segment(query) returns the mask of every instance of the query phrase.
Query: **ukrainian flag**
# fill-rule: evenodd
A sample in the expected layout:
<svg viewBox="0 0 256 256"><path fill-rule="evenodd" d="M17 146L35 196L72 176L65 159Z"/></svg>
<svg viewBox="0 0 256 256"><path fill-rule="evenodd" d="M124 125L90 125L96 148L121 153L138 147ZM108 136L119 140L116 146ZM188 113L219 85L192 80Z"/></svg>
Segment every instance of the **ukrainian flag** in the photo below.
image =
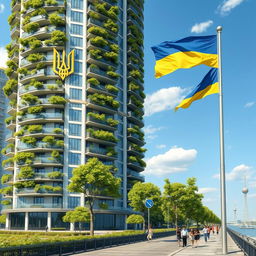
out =
<svg viewBox="0 0 256 256"><path fill-rule="evenodd" d="M211 94L219 93L219 89L217 77L217 70L219 69L213 68L206 74L206 75L199 85L197 85L195 89L187 96L183 99L179 105L175 108L175 112L176 111L180 108L188 108L192 103L192 102L203 98Z"/></svg>
<svg viewBox="0 0 256 256"><path fill-rule="evenodd" d="M178 69L183 68L191 68L195 66L203 64L211 67L218 68L217 53L217 39L216 35L211 35L209 36L193 36L189 37L176 41L166 41L156 46L152 47L156 59L155 72L155 77L158 78L173 72Z"/></svg>

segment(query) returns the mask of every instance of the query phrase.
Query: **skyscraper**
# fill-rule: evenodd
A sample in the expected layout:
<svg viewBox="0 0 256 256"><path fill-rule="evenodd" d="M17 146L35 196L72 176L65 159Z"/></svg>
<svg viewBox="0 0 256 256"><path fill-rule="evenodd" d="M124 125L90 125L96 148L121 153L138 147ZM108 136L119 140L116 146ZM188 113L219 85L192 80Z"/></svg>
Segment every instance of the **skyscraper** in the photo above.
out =
<svg viewBox="0 0 256 256"><path fill-rule="evenodd" d="M106 164L116 168L116 176L122 179L120 199L98 198L95 208L96 215L95 222L95 229L123 229L125 225L125 218L131 211L128 206L127 192L136 181L143 181L144 177L140 174L144 169L144 135L141 129L143 125L143 103L144 99L143 84L143 0L25 0L12 0L12 13L9 19L12 41L7 47L10 58L6 72L9 78L4 90L10 101L11 108L9 112L10 116L6 121L8 128L13 131L12 137L8 139L7 152L9 159L4 161L4 168L11 174L5 183L10 185L2 192L12 208L2 211L8 215L6 226L11 229L23 229L68 228L62 221L62 216L69 210L84 204L82 194L68 193L67 189L73 168L85 163L90 157L96 157Z"/></svg>

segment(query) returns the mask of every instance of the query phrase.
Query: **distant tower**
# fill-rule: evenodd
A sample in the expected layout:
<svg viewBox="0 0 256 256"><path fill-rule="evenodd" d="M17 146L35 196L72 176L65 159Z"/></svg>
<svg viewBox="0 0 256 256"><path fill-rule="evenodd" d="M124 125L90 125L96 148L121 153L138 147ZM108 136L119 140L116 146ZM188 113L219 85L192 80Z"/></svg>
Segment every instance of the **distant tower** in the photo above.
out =
<svg viewBox="0 0 256 256"><path fill-rule="evenodd" d="M243 187L242 192L244 195L244 223L247 223L248 221L248 210L247 197L248 191L249 191L246 185L246 175L244 178L244 189Z"/></svg>
<svg viewBox="0 0 256 256"><path fill-rule="evenodd" d="M234 211L234 222L236 225L237 221L237 211L236 206L233 211Z"/></svg>

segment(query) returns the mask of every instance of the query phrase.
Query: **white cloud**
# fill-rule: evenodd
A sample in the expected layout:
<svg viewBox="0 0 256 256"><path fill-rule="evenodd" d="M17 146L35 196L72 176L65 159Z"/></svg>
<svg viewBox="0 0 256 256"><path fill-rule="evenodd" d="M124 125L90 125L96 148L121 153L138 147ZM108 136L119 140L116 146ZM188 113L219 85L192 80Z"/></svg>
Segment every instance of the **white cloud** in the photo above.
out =
<svg viewBox="0 0 256 256"><path fill-rule="evenodd" d="M203 193L204 194L213 192L217 191L217 188L207 187L203 188L199 188L198 193Z"/></svg>
<svg viewBox="0 0 256 256"><path fill-rule="evenodd" d="M5 8L4 4L1 3L0 6L0 13L3 13Z"/></svg>
<svg viewBox="0 0 256 256"><path fill-rule="evenodd" d="M174 109L175 106L178 105L184 96L184 94L187 90L188 89L183 89L179 87L169 87L171 88L167 88L161 89L157 91L150 95L147 95L145 101L144 105L145 109L145 116L150 116L154 114L155 113L160 112L166 110Z"/></svg>
<svg viewBox="0 0 256 256"><path fill-rule="evenodd" d="M153 134L157 132L158 131L162 130L164 127L154 127L151 125L147 125L149 126L145 126L143 130L144 130L145 135Z"/></svg>
<svg viewBox="0 0 256 256"><path fill-rule="evenodd" d="M173 147L163 154L156 155L151 158L147 160L146 174L151 174L159 176L167 175L173 173L186 171L191 164L193 163L196 158L197 154L197 150L193 149L186 150L186 149L175 147Z"/></svg>
<svg viewBox="0 0 256 256"><path fill-rule="evenodd" d="M191 28L191 32L194 33L201 33L206 31L213 23L212 19L201 23L197 23Z"/></svg>
<svg viewBox="0 0 256 256"><path fill-rule="evenodd" d="M247 108L249 108L255 105L255 102L249 102L247 103L246 103L244 107Z"/></svg>
<svg viewBox="0 0 256 256"><path fill-rule="evenodd" d="M201 200L205 203L211 203L216 201L218 199L214 198L204 198Z"/></svg>
<svg viewBox="0 0 256 256"><path fill-rule="evenodd" d="M166 145L162 144L158 145L156 145L156 148L161 149L166 148Z"/></svg>
<svg viewBox="0 0 256 256"><path fill-rule="evenodd" d="M229 181L236 180L240 180L244 179L244 178L246 174L247 179L251 177L252 173L252 167L242 164L233 168L231 172L227 173L226 174L226 180ZM218 174L216 174L212 177L220 179L220 175Z"/></svg>
<svg viewBox="0 0 256 256"><path fill-rule="evenodd" d="M246 0L224 0L222 4L218 7L219 12L223 15L227 14L233 9L245 1Z"/></svg>
<svg viewBox="0 0 256 256"><path fill-rule="evenodd" d="M0 67L6 67L6 62L8 58L8 55L6 49L4 47L0 47L0 57L1 55L0 62Z"/></svg>

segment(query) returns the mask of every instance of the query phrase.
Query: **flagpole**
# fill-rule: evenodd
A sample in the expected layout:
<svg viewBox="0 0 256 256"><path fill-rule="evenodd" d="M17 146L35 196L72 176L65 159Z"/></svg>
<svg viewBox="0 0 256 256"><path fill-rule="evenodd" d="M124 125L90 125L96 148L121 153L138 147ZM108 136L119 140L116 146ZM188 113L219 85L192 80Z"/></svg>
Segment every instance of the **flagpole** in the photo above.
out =
<svg viewBox="0 0 256 256"><path fill-rule="evenodd" d="M228 251L227 250L227 234L226 213L226 204L225 173L225 168L224 147L224 133L223 112L223 101L222 80L222 60L221 43L221 39L222 27L218 25L217 29L218 47L218 71L219 93L219 111L220 133L220 175L221 197L221 216L222 238L222 251L223 255L226 255Z"/></svg>

